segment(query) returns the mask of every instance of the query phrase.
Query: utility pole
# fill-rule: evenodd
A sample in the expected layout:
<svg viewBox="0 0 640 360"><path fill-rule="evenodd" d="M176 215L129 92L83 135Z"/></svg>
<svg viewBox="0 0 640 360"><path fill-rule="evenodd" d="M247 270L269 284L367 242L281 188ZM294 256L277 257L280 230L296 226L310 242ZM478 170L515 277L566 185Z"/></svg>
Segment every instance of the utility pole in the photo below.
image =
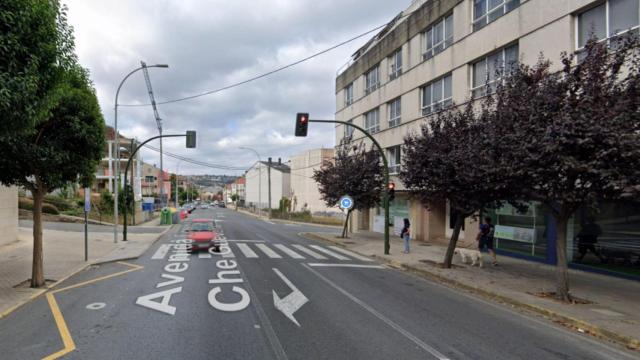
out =
<svg viewBox="0 0 640 360"><path fill-rule="evenodd" d="M270 156L268 159L268 218L271 218L271 171L272 159Z"/></svg>

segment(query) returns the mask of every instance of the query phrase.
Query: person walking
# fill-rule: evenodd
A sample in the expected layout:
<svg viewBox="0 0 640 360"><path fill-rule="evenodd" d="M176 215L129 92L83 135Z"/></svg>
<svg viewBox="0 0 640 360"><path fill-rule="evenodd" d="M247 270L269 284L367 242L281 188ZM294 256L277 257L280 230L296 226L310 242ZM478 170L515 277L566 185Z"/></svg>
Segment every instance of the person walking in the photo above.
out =
<svg viewBox="0 0 640 360"><path fill-rule="evenodd" d="M408 254L410 251L410 223L408 218L404 218L404 225L401 232L400 236L404 241L404 249L403 253Z"/></svg>
<svg viewBox="0 0 640 360"><path fill-rule="evenodd" d="M493 246L494 242L495 227L492 223L491 217L484 217L484 223L480 225L479 232L477 236L478 246L478 250L481 251L486 247L488 251L492 258L492 265L497 266L498 264L495 251Z"/></svg>

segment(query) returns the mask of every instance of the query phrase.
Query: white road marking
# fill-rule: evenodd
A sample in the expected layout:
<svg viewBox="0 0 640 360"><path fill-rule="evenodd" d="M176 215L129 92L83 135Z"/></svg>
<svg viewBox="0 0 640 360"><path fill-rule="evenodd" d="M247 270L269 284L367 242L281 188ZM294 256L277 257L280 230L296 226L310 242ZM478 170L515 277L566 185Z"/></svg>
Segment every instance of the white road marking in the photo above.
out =
<svg viewBox="0 0 640 360"><path fill-rule="evenodd" d="M184 278L180 276L169 274L163 274L165 273L161 274L161 277L167 279L171 279L168 281L162 282L157 284L155 288L158 288L179 283L184 281Z"/></svg>
<svg viewBox="0 0 640 360"><path fill-rule="evenodd" d="M360 268L364 268L381 269L385 269L385 267L381 265L375 265L353 264L341 264L319 263L308 263L307 265L314 267L339 267Z"/></svg>
<svg viewBox="0 0 640 360"><path fill-rule="evenodd" d="M261 243L256 244L256 248L257 247L270 258L281 258L281 256L275 252L266 245Z"/></svg>
<svg viewBox="0 0 640 360"><path fill-rule="evenodd" d="M164 259L164 258L168 252L170 250L171 246L170 244L162 244L164 245L160 245L154 254L151 258L152 259Z"/></svg>
<svg viewBox="0 0 640 360"><path fill-rule="evenodd" d="M337 246L328 246L331 248L336 251L340 252L347 255L359 260L364 261L370 262L373 261L372 259L361 255L351 251L341 248Z"/></svg>
<svg viewBox="0 0 640 360"><path fill-rule="evenodd" d="M238 240L227 239L226 241L230 242L234 242L251 243L263 243L266 241L262 240L242 240L238 239Z"/></svg>
<svg viewBox="0 0 640 360"><path fill-rule="evenodd" d="M270 224L274 225L276 224L270 221L264 220L263 221Z"/></svg>
<svg viewBox="0 0 640 360"><path fill-rule="evenodd" d="M273 245L291 257L295 259L304 259L306 258L285 246L286 245L280 244L275 244Z"/></svg>
<svg viewBox="0 0 640 360"><path fill-rule="evenodd" d="M324 256L305 247L301 245L295 244L292 245L292 246L301 251L315 258L316 259L321 260L325 260L328 258Z"/></svg>
<svg viewBox="0 0 640 360"><path fill-rule="evenodd" d="M350 260L350 259L344 256L322 247L317 245L308 245L311 247L326 254L335 258L339 260Z"/></svg>
<svg viewBox="0 0 640 360"><path fill-rule="evenodd" d="M97 302L96 303L92 303L87 305L86 308L90 310L98 310L103 308L107 305L105 303Z"/></svg>
<svg viewBox="0 0 640 360"><path fill-rule="evenodd" d="M241 243L237 243L236 245L245 257L250 258L257 258L258 256L247 244Z"/></svg>
<svg viewBox="0 0 640 360"><path fill-rule="evenodd" d="M273 289L274 306L299 327L300 325L293 315L300 308L310 300L288 279L277 269L273 267L273 271L291 288L292 292L288 295L281 299Z"/></svg>
<svg viewBox="0 0 640 360"><path fill-rule="evenodd" d="M212 258L212 255L210 253L206 252L199 252L198 254L198 258L203 259L208 259Z"/></svg>
<svg viewBox="0 0 640 360"><path fill-rule="evenodd" d="M307 265L303 264L303 266L332 287L373 315L410 340L421 348L440 360L450 360L446 356L438 351L403 328L398 324L394 322L367 304L319 273Z"/></svg>
<svg viewBox="0 0 640 360"><path fill-rule="evenodd" d="M182 287L178 287L176 288L170 289L155 293L143 296L137 298L136 303L138 305L171 315L174 315L176 311L175 307L170 305L171 296L176 293L180 293L182 291ZM161 302L154 301L151 299L157 299L161 297Z"/></svg>

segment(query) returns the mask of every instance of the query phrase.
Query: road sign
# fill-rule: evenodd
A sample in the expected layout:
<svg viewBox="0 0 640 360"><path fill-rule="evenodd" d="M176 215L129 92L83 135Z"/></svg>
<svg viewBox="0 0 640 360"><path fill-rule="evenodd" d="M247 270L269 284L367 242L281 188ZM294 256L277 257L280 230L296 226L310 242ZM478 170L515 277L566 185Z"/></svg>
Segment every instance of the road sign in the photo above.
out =
<svg viewBox="0 0 640 360"><path fill-rule="evenodd" d="M91 192L90 188L86 187L84 190L85 196L84 207L84 211L86 212L90 212L91 208L90 199L91 201Z"/></svg>
<svg viewBox="0 0 640 360"><path fill-rule="evenodd" d="M346 195L342 197L341 196L339 203L339 207L344 210L349 210L353 208L354 202L352 198L350 196Z"/></svg>

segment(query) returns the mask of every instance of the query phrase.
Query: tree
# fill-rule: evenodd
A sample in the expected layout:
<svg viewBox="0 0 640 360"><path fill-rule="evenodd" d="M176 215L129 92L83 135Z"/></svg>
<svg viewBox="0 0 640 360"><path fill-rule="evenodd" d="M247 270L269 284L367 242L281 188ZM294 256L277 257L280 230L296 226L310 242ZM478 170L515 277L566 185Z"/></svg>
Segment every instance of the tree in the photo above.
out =
<svg viewBox="0 0 640 360"><path fill-rule="evenodd" d="M73 37L66 21L66 7L60 7L58 1L4 0L0 4L0 113L2 117L0 124L0 145L5 148L5 141L21 131L33 131L39 122L49 117L49 111L54 104L50 95L62 78L64 73L77 61L73 49Z"/></svg>
<svg viewBox="0 0 640 360"><path fill-rule="evenodd" d="M31 191L34 200L33 219L33 232L34 242L31 287L39 287L44 285L42 240L42 207L44 196L49 192L64 185L67 181L78 181L84 186L89 186L102 155L104 144L104 122L95 93L90 84L86 71L77 65L66 73L63 80L51 95L53 104L48 118L36 125L34 132L24 132L16 135L10 139L5 139L8 143L0 160L0 183L23 186Z"/></svg>
<svg viewBox="0 0 640 360"><path fill-rule="evenodd" d="M494 137L500 140L500 151L505 154L505 163L510 163L518 174L522 198L540 201L549 209L557 223L556 232L556 296L565 302L570 300L566 250L568 221L580 207L595 209L602 201L638 198L640 179L640 115L640 66L638 38L620 38L609 46L606 42L598 44L593 38L586 46L584 58L576 63L573 55L561 54L562 70L558 73L550 73L550 62L542 59L533 68L520 64L496 91Z"/></svg>
<svg viewBox="0 0 640 360"><path fill-rule="evenodd" d="M325 161L321 168L314 171L313 179L318 183L321 197L329 207L337 206L341 196L350 195L354 201L354 207L348 211L341 237L347 238L347 227L350 215L353 210L362 210L372 208L379 205L382 193L386 188L383 173L384 169L378 151L366 149L364 144L354 145L347 141L343 141L337 149L334 161Z"/></svg>
<svg viewBox="0 0 640 360"><path fill-rule="evenodd" d="M431 121L422 125L420 133L405 136L403 148L403 165L399 176L412 197L419 199L426 208L440 207L447 201L455 216L455 226L447 248L443 266L450 269L454 251L460 232L466 218L475 214L487 207L499 206L502 200L510 199L509 188L510 179L507 172L495 165L496 154L491 147L492 141L487 124L491 113L484 107L475 111L472 100L462 109L454 108L441 112Z"/></svg>
<svg viewBox="0 0 640 360"><path fill-rule="evenodd" d="M236 193L235 193L231 195L231 199L234 203L235 205L235 209L237 212L238 205L238 201L240 198L240 196Z"/></svg>

